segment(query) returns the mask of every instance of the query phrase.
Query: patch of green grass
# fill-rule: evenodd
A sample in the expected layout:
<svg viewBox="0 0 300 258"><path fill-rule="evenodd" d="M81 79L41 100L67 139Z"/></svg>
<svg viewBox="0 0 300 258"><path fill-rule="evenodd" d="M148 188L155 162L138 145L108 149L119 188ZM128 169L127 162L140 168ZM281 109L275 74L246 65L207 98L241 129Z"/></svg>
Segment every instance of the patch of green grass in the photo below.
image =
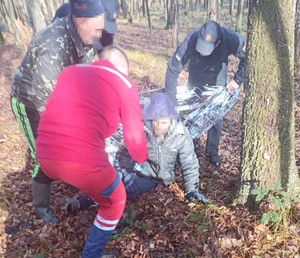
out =
<svg viewBox="0 0 300 258"><path fill-rule="evenodd" d="M147 51L139 51L125 50L129 60L129 77L138 78L143 80L147 80L153 84L157 85L157 87L164 87L165 75L166 70L167 66L167 60L159 56L155 56Z"/></svg>

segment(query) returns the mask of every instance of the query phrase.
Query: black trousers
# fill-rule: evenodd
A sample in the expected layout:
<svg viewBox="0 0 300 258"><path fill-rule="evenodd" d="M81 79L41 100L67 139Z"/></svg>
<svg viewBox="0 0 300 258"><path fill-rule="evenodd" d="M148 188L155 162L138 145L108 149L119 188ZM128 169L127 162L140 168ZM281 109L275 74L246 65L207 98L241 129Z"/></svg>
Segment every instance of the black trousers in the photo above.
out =
<svg viewBox="0 0 300 258"><path fill-rule="evenodd" d="M206 153L218 153L218 148L220 140L221 133L223 121L223 119L221 119L217 121L217 123L208 130L206 146Z"/></svg>
<svg viewBox="0 0 300 258"><path fill-rule="evenodd" d="M31 153L31 155L34 161L32 172L32 177L35 181L40 183L47 184L51 183L52 179L47 176L41 169L36 156L36 149L35 140L37 137L37 130L40 119L40 115L39 114L33 105L26 105L26 106L15 98L11 96L11 102L12 110L24 137L25 137L27 143Z"/></svg>

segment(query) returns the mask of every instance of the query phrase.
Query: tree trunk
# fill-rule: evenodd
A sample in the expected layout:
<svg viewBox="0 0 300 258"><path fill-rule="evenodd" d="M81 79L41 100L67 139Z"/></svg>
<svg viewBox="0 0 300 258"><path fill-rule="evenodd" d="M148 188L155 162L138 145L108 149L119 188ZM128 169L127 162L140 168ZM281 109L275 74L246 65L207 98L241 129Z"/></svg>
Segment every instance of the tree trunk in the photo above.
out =
<svg viewBox="0 0 300 258"><path fill-rule="evenodd" d="M208 14L209 20L212 20L217 21L217 17L218 1L216 0L208 0Z"/></svg>
<svg viewBox="0 0 300 258"><path fill-rule="evenodd" d="M230 0L229 10L229 14L232 15L233 15L234 8L235 0Z"/></svg>
<svg viewBox="0 0 300 258"><path fill-rule="evenodd" d="M174 0L175 14L174 25L173 42L173 48L177 48L179 41L179 15L178 4L178 0Z"/></svg>
<svg viewBox="0 0 300 258"><path fill-rule="evenodd" d="M5 42L1 29L0 30L0 44L4 43Z"/></svg>
<svg viewBox="0 0 300 258"><path fill-rule="evenodd" d="M295 63L297 70L300 70L300 0L297 0L296 9L296 14L295 31Z"/></svg>
<svg viewBox="0 0 300 258"><path fill-rule="evenodd" d="M243 115L243 133L240 176L237 188L236 203L247 203L250 208L254 204L250 191L256 188L270 188L275 182L279 182L284 189L290 193L300 194L300 185L295 158L295 145L294 84L293 80L294 66L294 39L295 9L294 0L280 0L264 1L250 0L248 28L248 78L245 89L245 97Z"/></svg>
<svg viewBox="0 0 300 258"><path fill-rule="evenodd" d="M42 14L41 7L39 1L40 0L25 0L28 14L29 14L29 17L33 31L34 34L44 28L46 25L43 13Z"/></svg>
<svg viewBox="0 0 300 258"><path fill-rule="evenodd" d="M201 1L200 0L196 0L196 11L199 12L200 12L201 8Z"/></svg>
<svg viewBox="0 0 300 258"><path fill-rule="evenodd" d="M129 7L126 0L121 0L121 8L123 13L124 19L127 19L128 21L128 22L132 23L132 17L130 12Z"/></svg>
<svg viewBox="0 0 300 258"><path fill-rule="evenodd" d="M19 18L15 15L17 15L14 5L14 3L10 0L5 0L1 2L3 10L2 9L3 13L2 14L6 22L8 29L8 31L15 35L15 39L16 37L16 42L21 42L21 37L16 23L16 19Z"/></svg>
<svg viewBox="0 0 300 258"><path fill-rule="evenodd" d="M235 19L237 19L236 24L236 31L239 33L241 33L242 29L243 12L244 6L244 0L238 0L237 18Z"/></svg>
<svg viewBox="0 0 300 258"><path fill-rule="evenodd" d="M148 24L150 32L150 36L152 36L152 32L151 19L149 9L149 5L148 0L146 0L146 8L148 20Z"/></svg>
<svg viewBox="0 0 300 258"><path fill-rule="evenodd" d="M166 5L168 9L167 12L167 23L166 28L168 29L172 28L174 19L174 14L173 1L175 0L167 0L167 5Z"/></svg>
<svg viewBox="0 0 300 258"><path fill-rule="evenodd" d="M204 10L208 10L208 0L204 0Z"/></svg>
<svg viewBox="0 0 300 258"><path fill-rule="evenodd" d="M184 15L187 15L188 11L187 10L187 0L183 0L183 3ZM178 0L177 2L177 8L178 6ZM175 11L175 17L176 15L176 9ZM176 16L175 19L176 21ZM175 4L176 6L176 3Z"/></svg>

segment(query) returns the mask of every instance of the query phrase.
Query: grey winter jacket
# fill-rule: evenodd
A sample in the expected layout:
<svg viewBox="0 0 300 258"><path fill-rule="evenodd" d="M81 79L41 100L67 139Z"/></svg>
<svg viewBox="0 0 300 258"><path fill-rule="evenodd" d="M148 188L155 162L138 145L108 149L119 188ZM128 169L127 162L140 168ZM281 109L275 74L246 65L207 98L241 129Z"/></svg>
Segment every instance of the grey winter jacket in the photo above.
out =
<svg viewBox="0 0 300 258"><path fill-rule="evenodd" d="M185 187L185 193L194 190L198 191L199 183L199 165L198 160L194 151L194 145L190 134L187 128L182 123L176 122L171 129L169 133L165 138L163 142L159 143L156 136L152 132L151 128L145 125L145 131L147 139L148 154L149 158L145 165L144 169L140 172L138 172L138 175L149 178L155 182L167 185L171 183L175 178L174 168L178 156L181 165Z"/></svg>
<svg viewBox="0 0 300 258"><path fill-rule="evenodd" d="M42 113L45 107L47 101L54 88L58 74L66 67L74 64L83 63L88 63L92 61L94 56L92 46L88 47L84 47L81 40L78 35L70 15L54 22L41 31L35 34L29 45L26 55L17 71L13 82L12 91L12 96L25 105L34 105L38 112Z"/></svg>

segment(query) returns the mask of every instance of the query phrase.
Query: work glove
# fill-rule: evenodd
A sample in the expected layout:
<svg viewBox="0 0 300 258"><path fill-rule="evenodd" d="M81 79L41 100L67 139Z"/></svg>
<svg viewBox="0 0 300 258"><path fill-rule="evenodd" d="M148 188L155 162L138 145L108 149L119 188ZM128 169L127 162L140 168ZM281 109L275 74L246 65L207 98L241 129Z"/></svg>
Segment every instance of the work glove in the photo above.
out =
<svg viewBox="0 0 300 258"><path fill-rule="evenodd" d="M136 162L131 157L127 149L124 147L125 148L121 148L116 154L116 157L118 161L120 169L131 170L132 170Z"/></svg>
<svg viewBox="0 0 300 258"><path fill-rule="evenodd" d="M208 199L203 195L194 190L195 191L191 191L185 194L185 198L190 202L188 203L192 203L194 200L194 198L200 201L207 202L208 202Z"/></svg>

